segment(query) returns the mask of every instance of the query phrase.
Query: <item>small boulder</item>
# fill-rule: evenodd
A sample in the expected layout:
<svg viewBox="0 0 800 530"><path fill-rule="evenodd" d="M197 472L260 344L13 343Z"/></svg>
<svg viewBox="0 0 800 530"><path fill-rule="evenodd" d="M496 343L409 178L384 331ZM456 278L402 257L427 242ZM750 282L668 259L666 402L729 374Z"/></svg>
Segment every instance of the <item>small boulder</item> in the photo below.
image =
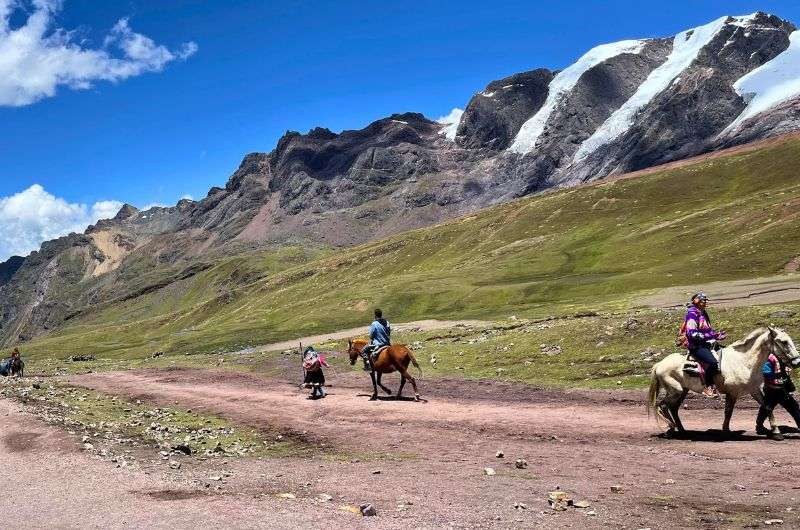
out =
<svg viewBox="0 0 800 530"><path fill-rule="evenodd" d="M496 455L496 458L500 459L504 458L504 453L501 449L500 451L497 451L495 457Z"/></svg>
<svg viewBox="0 0 800 530"><path fill-rule="evenodd" d="M527 468L527 464L528 465L526 460L520 458L515 461L515 467L518 469L523 469Z"/></svg>
<svg viewBox="0 0 800 530"><path fill-rule="evenodd" d="M611 492L614 493L622 493L623 490L621 486L619 485L612 485L610 488Z"/></svg>
<svg viewBox="0 0 800 530"><path fill-rule="evenodd" d="M487 467L483 469L483 474L486 476L494 476L496 473L494 469L490 467Z"/></svg>
<svg viewBox="0 0 800 530"><path fill-rule="evenodd" d="M556 511L565 511L567 507L572 505L573 502L566 492L559 490L548 492L548 503L551 508Z"/></svg>
<svg viewBox="0 0 800 530"><path fill-rule="evenodd" d="M371 516L376 516L377 512L374 506L368 503L365 503L360 505L359 509L361 514L366 517Z"/></svg>

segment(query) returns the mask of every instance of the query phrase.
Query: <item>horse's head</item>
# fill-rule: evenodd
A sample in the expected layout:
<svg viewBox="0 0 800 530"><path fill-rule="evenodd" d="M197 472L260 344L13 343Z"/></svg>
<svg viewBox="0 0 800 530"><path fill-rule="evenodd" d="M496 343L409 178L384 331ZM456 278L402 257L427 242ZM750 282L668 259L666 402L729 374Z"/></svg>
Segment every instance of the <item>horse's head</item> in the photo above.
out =
<svg viewBox="0 0 800 530"><path fill-rule="evenodd" d="M768 327L770 340L772 345L772 351L784 362L794 367L800 366L800 353L797 348L792 339L786 332L778 328Z"/></svg>
<svg viewBox="0 0 800 530"><path fill-rule="evenodd" d="M350 360L350 364L354 365L359 355L362 351L364 347L368 344L368 341L363 339L348 339L348 352Z"/></svg>

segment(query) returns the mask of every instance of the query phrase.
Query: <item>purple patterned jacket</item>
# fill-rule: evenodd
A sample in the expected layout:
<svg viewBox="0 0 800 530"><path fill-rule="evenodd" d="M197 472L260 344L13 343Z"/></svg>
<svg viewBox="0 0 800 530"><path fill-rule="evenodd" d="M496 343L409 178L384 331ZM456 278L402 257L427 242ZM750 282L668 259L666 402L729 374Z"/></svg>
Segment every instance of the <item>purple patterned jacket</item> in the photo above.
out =
<svg viewBox="0 0 800 530"><path fill-rule="evenodd" d="M686 334L689 342L689 348L692 349L702 346L707 342L719 338L719 333L712 328L707 313L692 304L687 313L685 319Z"/></svg>

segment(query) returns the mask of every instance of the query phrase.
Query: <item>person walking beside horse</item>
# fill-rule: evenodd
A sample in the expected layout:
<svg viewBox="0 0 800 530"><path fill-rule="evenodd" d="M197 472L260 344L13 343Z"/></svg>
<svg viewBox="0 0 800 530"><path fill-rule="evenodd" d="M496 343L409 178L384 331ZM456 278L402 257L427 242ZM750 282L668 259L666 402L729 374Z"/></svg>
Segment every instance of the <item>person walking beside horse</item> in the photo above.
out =
<svg viewBox="0 0 800 530"><path fill-rule="evenodd" d="M766 419L772 415L775 408L779 403L791 415L800 430L800 406L792 395L795 390L795 386L790 375L792 369L784 364L777 356L771 353L762 368L764 379L764 401L759 410L756 422L756 433L770 436L776 440L783 440L781 432L771 431L765 428L763 424Z"/></svg>

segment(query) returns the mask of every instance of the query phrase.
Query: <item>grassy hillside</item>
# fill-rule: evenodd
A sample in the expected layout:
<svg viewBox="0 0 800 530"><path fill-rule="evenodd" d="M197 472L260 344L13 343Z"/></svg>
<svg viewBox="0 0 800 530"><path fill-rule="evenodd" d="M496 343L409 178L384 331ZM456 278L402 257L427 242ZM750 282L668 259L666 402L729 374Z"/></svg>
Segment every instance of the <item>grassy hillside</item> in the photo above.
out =
<svg viewBox="0 0 800 530"><path fill-rule="evenodd" d="M672 285L752 277L780 272L800 251L800 139L789 139L759 150L696 163L643 176L555 192L502 205L456 221L411 232L360 247L327 252L286 249L279 252L248 254L223 259L204 272L161 290L105 307L69 321L67 326L24 347L36 356L93 353L115 358L147 355L159 349L170 353L195 353L229 350L313 332L332 330L366 322L373 306L381 306L395 320L426 318L504 318L511 314L532 318L591 310L610 311L633 307L644 292Z"/></svg>

